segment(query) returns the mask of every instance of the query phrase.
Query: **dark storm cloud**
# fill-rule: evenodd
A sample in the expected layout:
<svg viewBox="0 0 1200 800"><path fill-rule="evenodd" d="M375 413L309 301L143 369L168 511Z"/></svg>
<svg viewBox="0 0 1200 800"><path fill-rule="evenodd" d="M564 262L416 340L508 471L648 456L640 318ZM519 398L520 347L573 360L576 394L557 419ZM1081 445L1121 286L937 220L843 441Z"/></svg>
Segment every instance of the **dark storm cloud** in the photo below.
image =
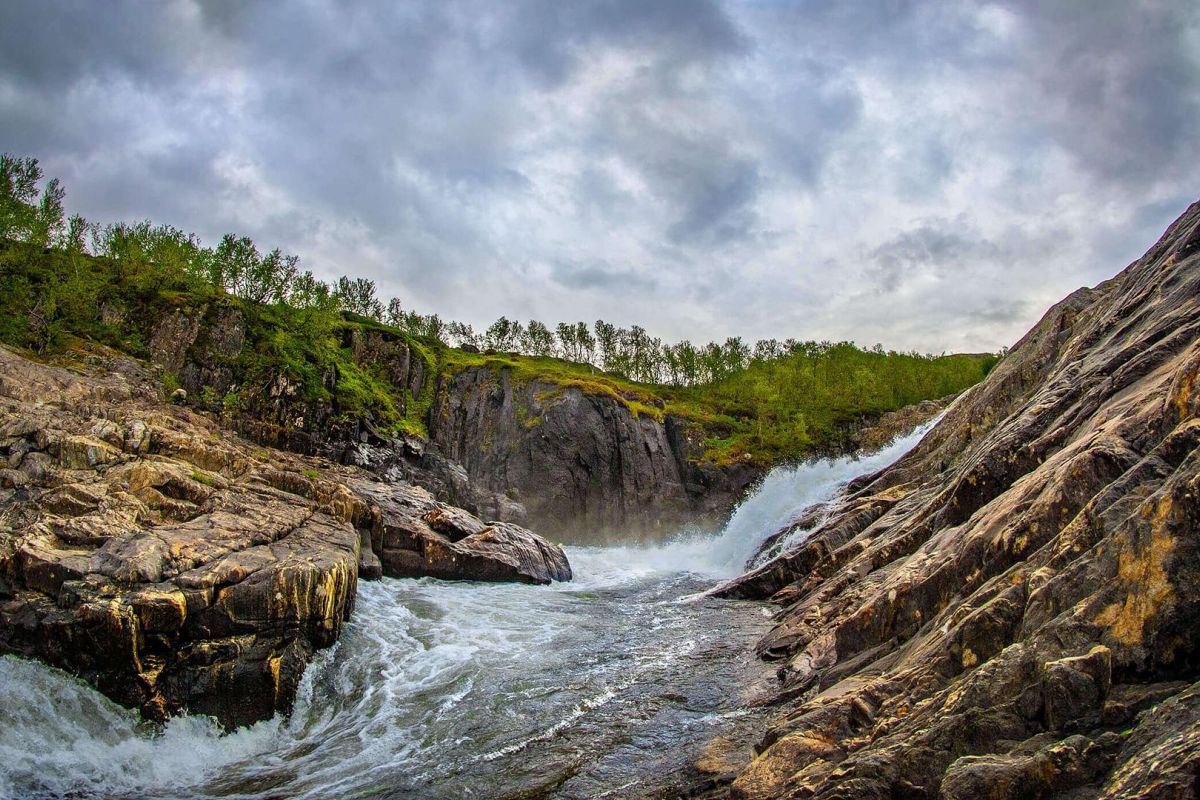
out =
<svg viewBox="0 0 1200 800"><path fill-rule="evenodd" d="M29 2L0 5L0 150L36 156L68 185L68 206L100 221L146 217L195 230L210 241L230 229L297 253L322 275L363 274L417 307L481 325L496 317L597 318L647 324L656 336L851 338L901 347L987 349L1012 341L1056 296L1109 275L1146 247L1200 186L1200 63L1196 14L1187 2L906 2L642 0L295 3L187 0L158 3Z"/></svg>
<svg viewBox="0 0 1200 800"><path fill-rule="evenodd" d="M1200 113L1200 69L1195 55L1198 13L1194 3L1100 1L1096 2L1055 3L1025 2L1013 4L1029 26L1031 46L1025 56L1033 76L1032 89L1040 102L1027 106L1067 151L1097 177L1136 188L1161 175L1165 167L1200 144L1196 121Z"/></svg>
<svg viewBox="0 0 1200 800"><path fill-rule="evenodd" d="M880 291L895 291L905 280L930 270L941 278L953 273L959 274L983 267L995 267L997 261L1013 259L1011 249L983 238L960 218L956 220L937 220L925 221L876 248L870 255Z"/></svg>
<svg viewBox="0 0 1200 800"><path fill-rule="evenodd" d="M75 2L47 3L36 0L14 0L3 7L4 24L0 26L0 71L6 82L45 92L63 91L84 78L131 77L140 80L158 80L165 72L172 75L174 60L165 46L171 37L161 15L132 4L115 4L102 8L85 0Z"/></svg>
<svg viewBox="0 0 1200 800"><path fill-rule="evenodd" d="M555 264L550 274L554 281L563 286L572 289L597 289L609 291L617 290L624 291L653 289L656 283L652 278L631 269L616 267L604 261L591 264Z"/></svg>

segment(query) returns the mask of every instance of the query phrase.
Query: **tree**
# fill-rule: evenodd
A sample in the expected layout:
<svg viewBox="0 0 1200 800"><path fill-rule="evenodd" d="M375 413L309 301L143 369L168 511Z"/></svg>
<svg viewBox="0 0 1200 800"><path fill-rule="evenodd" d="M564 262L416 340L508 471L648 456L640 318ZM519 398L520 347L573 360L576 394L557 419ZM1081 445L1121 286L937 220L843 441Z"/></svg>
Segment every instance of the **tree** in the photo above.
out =
<svg viewBox="0 0 1200 800"><path fill-rule="evenodd" d="M590 364L594 362L595 356L596 341L585 322L580 321L574 324L574 334L573 339L577 350L575 360Z"/></svg>
<svg viewBox="0 0 1200 800"><path fill-rule="evenodd" d="M0 240L13 240L26 241L37 224L38 209L37 198L37 187L42 178L42 172L37 160L33 158L18 158L4 153L0 158Z"/></svg>
<svg viewBox="0 0 1200 800"><path fill-rule="evenodd" d="M296 278L299 260L297 256L284 254L277 248L266 255L251 263L248 273L244 276L242 297L253 302L283 302L287 295L287 289Z"/></svg>
<svg viewBox="0 0 1200 800"><path fill-rule="evenodd" d="M753 359L757 361L767 361L779 358L783 353L783 348L779 341L775 339L764 339L756 342L753 353Z"/></svg>
<svg viewBox="0 0 1200 800"><path fill-rule="evenodd" d="M434 339L440 342L445 343L447 332L447 324L436 314L432 314L425 317L422 333L421 335Z"/></svg>
<svg viewBox="0 0 1200 800"><path fill-rule="evenodd" d="M453 321L447 325L447 332L452 344L458 347L470 346L478 348L480 344L480 338L471 325Z"/></svg>
<svg viewBox="0 0 1200 800"><path fill-rule="evenodd" d="M402 327L404 312L400 300L394 297L389 300L384 317L384 321L388 324L397 328Z"/></svg>
<svg viewBox="0 0 1200 800"><path fill-rule="evenodd" d="M356 278L352 279L347 276L343 276L337 280L333 293L343 311L378 320L383 316L383 306L375 296L376 288L374 281L363 278Z"/></svg>
<svg viewBox="0 0 1200 800"><path fill-rule="evenodd" d="M509 321L506 316L501 316L485 332L485 343L488 348L499 351L510 352L517 350L523 334L523 327L519 322Z"/></svg>
<svg viewBox="0 0 1200 800"><path fill-rule="evenodd" d="M740 337L728 337L722 348L725 359L725 375L746 369L750 356L750 349Z"/></svg>
<svg viewBox="0 0 1200 800"><path fill-rule="evenodd" d="M69 218L66 232L63 238L63 248L67 255L76 277L79 277L80 267L83 263L82 257L87 253L86 246L86 238L92 227L81 215L75 214Z"/></svg>
<svg viewBox="0 0 1200 800"><path fill-rule="evenodd" d="M260 258L257 248L252 240L246 236L238 237L232 233L226 233L214 252L211 277L213 285L224 289L230 293L239 296L246 296L247 286L251 271L257 264Z"/></svg>
<svg viewBox="0 0 1200 800"><path fill-rule="evenodd" d="M305 271L293 280L289 289L287 300L288 304L299 309L304 309L322 307L336 307L336 302L333 297L329 285L315 278L311 271Z"/></svg>
<svg viewBox="0 0 1200 800"><path fill-rule="evenodd" d="M701 358L701 351L689 341L686 340L680 344L678 353L681 371L689 385L697 385L701 380L702 371Z"/></svg>
<svg viewBox="0 0 1200 800"><path fill-rule="evenodd" d="M57 178L53 178L47 184L43 191L35 213L29 235L29 242L42 247L61 244L62 235L65 228L63 200L65 196L65 191Z"/></svg>
<svg viewBox="0 0 1200 800"><path fill-rule="evenodd" d="M530 355L540 357L547 357L554 355L555 343L554 336L544 324L536 320L531 320L526 327L521 347L524 352Z"/></svg>
<svg viewBox="0 0 1200 800"><path fill-rule="evenodd" d="M602 320L597 320L594 325L595 339L599 352L602 368L607 371L614 371L618 345L618 334L615 326Z"/></svg>
<svg viewBox="0 0 1200 800"><path fill-rule="evenodd" d="M561 357L567 360L573 361L577 361L576 330L574 326L567 323L560 322L556 325L555 332Z"/></svg>

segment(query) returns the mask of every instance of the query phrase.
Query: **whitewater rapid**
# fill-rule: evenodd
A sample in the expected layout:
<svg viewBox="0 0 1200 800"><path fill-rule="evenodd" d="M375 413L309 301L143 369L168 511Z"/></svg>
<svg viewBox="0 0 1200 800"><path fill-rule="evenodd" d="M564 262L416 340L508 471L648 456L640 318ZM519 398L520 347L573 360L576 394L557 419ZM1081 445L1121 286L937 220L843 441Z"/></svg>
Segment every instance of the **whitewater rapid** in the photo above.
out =
<svg viewBox="0 0 1200 800"><path fill-rule="evenodd" d="M847 480L889 464L919 441L927 425L878 453L861 459L833 459L772 470L717 536L686 535L658 546L568 547L576 580L547 587L391 579L361 583L353 618L338 644L318 654L305 673L293 712L225 735L207 718L184 716L156 729L63 672L23 659L0 657L0 798L228 798L323 797L454 798L643 796L670 788L706 741L755 723L748 702L769 671L752 657L752 645L770 624L764 608L756 604L708 599L704 590L742 570L766 538L814 503L828 501Z"/></svg>

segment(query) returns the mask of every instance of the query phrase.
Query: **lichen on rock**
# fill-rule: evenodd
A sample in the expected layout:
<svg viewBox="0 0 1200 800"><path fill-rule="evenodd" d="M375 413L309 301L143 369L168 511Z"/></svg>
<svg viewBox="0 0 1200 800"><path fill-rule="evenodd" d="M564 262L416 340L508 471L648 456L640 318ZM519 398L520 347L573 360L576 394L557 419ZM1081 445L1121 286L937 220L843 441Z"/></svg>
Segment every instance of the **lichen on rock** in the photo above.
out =
<svg viewBox="0 0 1200 800"><path fill-rule="evenodd" d="M775 627L758 647L761 655L780 660L780 701L791 706L760 742L759 753L731 784L734 798L1191 797L1200 750L1194 683L1200 633L1200 425L1194 379L1200 367L1200 207L1198 202L1171 226L1157 246L1111 281L1074 293L1050 310L979 385L963 394L917 447L891 467L852 482L804 543L716 590L719 595L773 600L781 606Z"/></svg>

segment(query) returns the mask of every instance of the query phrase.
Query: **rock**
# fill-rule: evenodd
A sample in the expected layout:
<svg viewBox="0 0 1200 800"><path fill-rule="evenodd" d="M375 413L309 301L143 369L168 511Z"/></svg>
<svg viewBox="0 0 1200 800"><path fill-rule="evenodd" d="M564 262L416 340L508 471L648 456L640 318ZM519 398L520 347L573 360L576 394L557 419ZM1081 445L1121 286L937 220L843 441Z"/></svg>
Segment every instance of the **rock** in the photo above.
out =
<svg viewBox="0 0 1200 800"><path fill-rule="evenodd" d="M198 336L207 308L206 306L196 310L177 310L163 316L154 328L149 341L149 349L152 360L173 375L177 375L184 366L187 352ZM186 391L182 399L186 401Z"/></svg>
<svg viewBox="0 0 1200 800"><path fill-rule="evenodd" d="M463 465L470 480L494 492L505 492L520 501L534 530L554 530L559 537L578 541L603 539L613 532L660 538L676 531L683 522L716 524L762 472L748 463L722 468L697 463L703 448L703 434L671 416L632 413L628 406L609 394L589 393L580 388L538 381L518 382L507 369L467 368L438 385L430 420L430 436L448 458Z"/></svg>
<svg viewBox="0 0 1200 800"><path fill-rule="evenodd" d="M1194 683L1147 712L1125 739L1116 760L1118 766L1109 774L1098 795L1103 800L1187 800L1196 796L1196 766L1200 750L1200 686Z"/></svg>
<svg viewBox="0 0 1200 800"><path fill-rule="evenodd" d="M961 395L919 445L890 467L851 482L803 543L717 590L720 595L773 600L781 606L758 652L781 662L779 700L789 706L762 738L758 754L733 783L734 797L945 797L1193 797L1200 749L1200 703L1195 684L1200 657L1200 359L1200 209L1197 202L1146 255L1095 289L1080 289L1052 308L980 384Z"/></svg>
<svg viewBox="0 0 1200 800"><path fill-rule="evenodd" d="M1100 713L1111 682L1111 651L1103 645L1096 645L1088 654L1054 661L1046 665L1042 679L1042 688L1045 722L1048 729L1055 730L1096 727L1100 720Z"/></svg>
<svg viewBox="0 0 1200 800"><path fill-rule="evenodd" d="M562 548L514 524L502 522L485 523L464 510L450 507L436 501L428 491L414 486L389 485L359 478L348 481L349 487L377 510L372 537L385 575L397 577L429 577L486 581L511 581L539 584L570 580L572 573Z"/></svg>
<svg viewBox="0 0 1200 800"><path fill-rule="evenodd" d="M19 488L27 484L30 480L28 476L24 473L15 469L0 469L0 486L11 488Z"/></svg>
<svg viewBox="0 0 1200 800"><path fill-rule="evenodd" d="M26 476L31 483L42 486L51 484L56 478L57 473L52 458L45 452L35 452L26 453L20 464L19 471Z"/></svg>
<svg viewBox="0 0 1200 800"><path fill-rule="evenodd" d="M134 419L127 426L124 434L123 447L126 452L136 455L144 454L150 447L150 430L142 420Z"/></svg>
<svg viewBox="0 0 1200 800"><path fill-rule="evenodd" d="M359 578L365 580L379 580L384 576L382 563L372 548L370 531L362 530L360 534L360 558L358 572Z"/></svg>
<svg viewBox="0 0 1200 800"><path fill-rule="evenodd" d="M118 449L103 441L87 436L81 436L72 435L64 438L59 445L59 462L65 469L87 469L118 462L122 459L122 454Z"/></svg>
<svg viewBox="0 0 1200 800"><path fill-rule="evenodd" d="M129 384L148 375L148 369L112 352L92 354L95 371L68 370L29 361L0 346L0 463L20 465L0 472L0 651L39 659L79 675L112 698L157 721L182 710L210 714L231 729L288 709L311 653L335 642L354 605L358 577L377 578L383 573L542 583L571 577L561 549L508 522L488 525L467 512L436 501L428 492L367 472L254 446L221 429L213 418L161 401L153 388L133 393ZM399 571L391 554L403 537L422 557Z"/></svg>

